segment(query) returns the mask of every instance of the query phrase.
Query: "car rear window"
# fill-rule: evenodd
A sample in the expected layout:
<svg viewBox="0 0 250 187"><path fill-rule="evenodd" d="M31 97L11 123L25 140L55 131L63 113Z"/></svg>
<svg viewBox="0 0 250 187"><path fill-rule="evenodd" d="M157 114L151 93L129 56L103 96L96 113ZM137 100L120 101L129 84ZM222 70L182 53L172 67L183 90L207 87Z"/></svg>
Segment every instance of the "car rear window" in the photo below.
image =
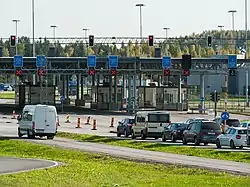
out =
<svg viewBox="0 0 250 187"><path fill-rule="evenodd" d="M240 121L236 119L230 119L226 121L226 124L231 127L239 127L240 125Z"/></svg>
<svg viewBox="0 0 250 187"><path fill-rule="evenodd" d="M247 134L247 130L238 130L238 134ZM250 130L248 130L248 134L250 134Z"/></svg>
<svg viewBox="0 0 250 187"><path fill-rule="evenodd" d="M220 130L220 127L217 123L213 122L206 122L202 124L202 129L207 130Z"/></svg>
<svg viewBox="0 0 250 187"><path fill-rule="evenodd" d="M188 125L186 124L182 123L184 124L180 123L178 123L173 126L176 128L184 128Z"/></svg>
<svg viewBox="0 0 250 187"><path fill-rule="evenodd" d="M168 118L170 118L169 114L149 114L148 117L148 122L152 122L155 123L153 122L158 123L169 123L170 119Z"/></svg>

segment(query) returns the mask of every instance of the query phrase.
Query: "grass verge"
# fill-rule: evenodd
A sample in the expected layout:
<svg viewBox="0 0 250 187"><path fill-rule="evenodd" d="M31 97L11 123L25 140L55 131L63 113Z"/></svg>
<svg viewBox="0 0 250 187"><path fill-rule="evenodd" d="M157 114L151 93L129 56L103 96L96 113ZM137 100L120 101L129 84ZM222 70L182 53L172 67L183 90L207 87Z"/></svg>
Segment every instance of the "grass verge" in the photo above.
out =
<svg viewBox="0 0 250 187"><path fill-rule="evenodd" d="M4 175L0 177L0 186L3 187L37 187L42 186L65 187L84 186L88 187L111 186L162 186L171 186L178 187L183 186L187 187L200 186L204 187L211 186L238 186L240 187L249 186L250 178L241 176L233 176L226 173L216 172L200 169L195 169L173 166L166 166L158 164L138 163L135 162L122 160L96 154L91 154L43 145L39 145L21 141L7 140L0 141L0 156L11 156L37 158L43 158L62 162L65 164L59 167L42 170L33 171L24 173L9 175Z"/></svg>
<svg viewBox="0 0 250 187"><path fill-rule="evenodd" d="M15 99L15 92L3 92L1 93L0 94L0 99Z"/></svg>
<svg viewBox="0 0 250 187"><path fill-rule="evenodd" d="M137 141L120 139L110 138L98 136L82 134L67 133L63 132L60 132L56 135L59 137L72 139L86 142L101 143L118 146L140 149L155 151L166 152L170 153L181 154L191 156L196 156L215 159L228 160L240 162L250 162L250 155L249 153L237 152L229 152L221 151L210 149L198 148L183 146L176 146L164 144L148 142L141 142Z"/></svg>

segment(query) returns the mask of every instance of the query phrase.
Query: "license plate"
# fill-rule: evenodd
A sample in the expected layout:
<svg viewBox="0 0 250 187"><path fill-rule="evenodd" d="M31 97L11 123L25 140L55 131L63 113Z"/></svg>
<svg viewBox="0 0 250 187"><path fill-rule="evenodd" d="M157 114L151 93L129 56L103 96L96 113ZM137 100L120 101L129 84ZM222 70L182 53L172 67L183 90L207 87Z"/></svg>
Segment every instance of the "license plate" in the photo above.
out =
<svg viewBox="0 0 250 187"><path fill-rule="evenodd" d="M44 129L36 129L37 132L44 132Z"/></svg>
<svg viewBox="0 0 250 187"><path fill-rule="evenodd" d="M215 133L209 132L208 135L215 135Z"/></svg>

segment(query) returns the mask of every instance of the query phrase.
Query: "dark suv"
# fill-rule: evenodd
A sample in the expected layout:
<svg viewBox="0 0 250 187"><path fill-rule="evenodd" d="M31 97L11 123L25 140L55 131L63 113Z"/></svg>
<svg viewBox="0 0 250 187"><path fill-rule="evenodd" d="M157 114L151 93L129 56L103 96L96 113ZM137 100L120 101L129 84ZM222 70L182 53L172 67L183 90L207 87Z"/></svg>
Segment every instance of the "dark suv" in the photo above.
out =
<svg viewBox="0 0 250 187"><path fill-rule="evenodd" d="M185 146L188 142L192 142L196 144L194 145L200 145L200 143L204 143L204 145L207 145L209 143L215 143L216 141L217 135L218 137L221 133L221 130L219 125L215 122L209 121L196 121L191 123L190 123L184 131L183 134L183 143Z"/></svg>

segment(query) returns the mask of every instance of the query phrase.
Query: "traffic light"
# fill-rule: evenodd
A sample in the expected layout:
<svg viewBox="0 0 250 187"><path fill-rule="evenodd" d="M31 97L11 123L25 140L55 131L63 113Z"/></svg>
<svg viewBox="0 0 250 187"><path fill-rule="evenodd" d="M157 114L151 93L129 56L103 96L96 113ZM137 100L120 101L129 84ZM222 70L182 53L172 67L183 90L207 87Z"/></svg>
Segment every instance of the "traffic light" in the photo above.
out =
<svg viewBox="0 0 250 187"><path fill-rule="evenodd" d="M154 36L153 35L149 35L148 40L148 45L150 46L154 46Z"/></svg>
<svg viewBox="0 0 250 187"><path fill-rule="evenodd" d="M43 68L39 68L37 71L38 76L44 76L45 74L45 69Z"/></svg>
<svg viewBox="0 0 250 187"><path fill-rule="evenodd" d="M16 36L15 35L11 35L10 40L10 45L11 47L15 47L16 45Z"/></svg>
<svg viewBox="0 0 250 187"><path fill-rule="evenodd" d="M22 69L16 69L15 72L15 74L17 77L22 76L23 72Z"/></svg>
<svg viewBox="0 0 250 187"><path fill-rule="evenodd" d="M95 76L95 69L90 68L89 71L89 76Z"/></svg>
<svg viewBox="0 0 250 187"><path fill-rule="evenodd" d="M183 56L182 54L182 59L181 63L183 71L184 70L190 70L192 66L192 59L191 55L185 54Z"/></svg>
<svg viewBox="0 0 250 187"><path fill-rule="evenodd" d="M170 76L170 70L169 69L165 69L164 72L164 76Z"/></svg>
<svg viewBox="0 0 250 187"><path fill-rule="evenodd" d="M214 94L215 96L214 92L211 92L210 95L210 100L214 102L215 100Z"/></svg>
<svg viewBox="0 0 250 187"><path fill-rule="evenodd" d="M207 42L208 47L212 47L212 38L213 37L209 36L208 35Z"/></svg>
<svg viewBox="0 0 250 187"><path fill-rule="evenodd" d="M186 76L190 76L190 70L186 69L183 71L183 75Z"/></svg>
<svg viewBox="0 0 250 187"><path fill-rule="evenodd" d="M112 76L116 76L117 74L117 70L115 69L111 69L111 74Z"/></svg>
<svg viewBox="0 0 250 187"><path fill-rule="evenodd" d="M211 92L210 95L210 100L214 102L218 102L220 99L220 93L216 92Z"/></svg>
<svg viewBox="0 0 250 187"><path fill-rule="evenodd" d="M89 46L92 47L94 46L94 35L89 35Z"/></svg>

